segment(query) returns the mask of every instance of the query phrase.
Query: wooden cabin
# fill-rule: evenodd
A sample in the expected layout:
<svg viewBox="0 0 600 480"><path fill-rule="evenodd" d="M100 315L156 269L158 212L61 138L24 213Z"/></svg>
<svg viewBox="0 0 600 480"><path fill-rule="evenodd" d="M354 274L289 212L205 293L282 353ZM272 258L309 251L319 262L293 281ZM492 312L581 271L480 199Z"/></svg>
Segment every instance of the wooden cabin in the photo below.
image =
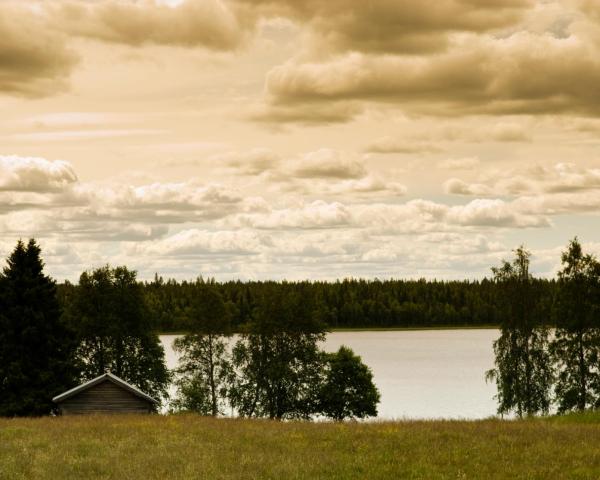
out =
<svg viewBox="0 0 600 480"><path fill-rule="evenodd" d="M53 398L53 400L58 406L60 414L65 415L90 414L144 414L156 412L159 402L129 383L111 373L106 373L100 376L80 385Z"/></svg>

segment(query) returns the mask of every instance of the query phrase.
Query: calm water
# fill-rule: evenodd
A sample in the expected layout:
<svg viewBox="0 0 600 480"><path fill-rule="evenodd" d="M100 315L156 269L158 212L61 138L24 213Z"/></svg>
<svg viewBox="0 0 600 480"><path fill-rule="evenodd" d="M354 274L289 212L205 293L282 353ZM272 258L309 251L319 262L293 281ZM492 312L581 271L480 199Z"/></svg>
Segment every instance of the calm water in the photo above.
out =
<svg viewBox="0 0 600 480"><path fill-rule="evenodd" d="M381 393L381 402L378 407L380 418L481 418L494 415L496 406L493 396L496 392L494 384L485 384L484 372L493 366L494 361L492 343L500 333L494 329L462 329L458 330L381 331L334 332L328 335L323 347L327 351L336 351L342 344L351 347L373 371L375 382ZM177 356L170 347L176 335L163 335L161 340L165 348L168 367L173 369L177 363Z"/></svg>

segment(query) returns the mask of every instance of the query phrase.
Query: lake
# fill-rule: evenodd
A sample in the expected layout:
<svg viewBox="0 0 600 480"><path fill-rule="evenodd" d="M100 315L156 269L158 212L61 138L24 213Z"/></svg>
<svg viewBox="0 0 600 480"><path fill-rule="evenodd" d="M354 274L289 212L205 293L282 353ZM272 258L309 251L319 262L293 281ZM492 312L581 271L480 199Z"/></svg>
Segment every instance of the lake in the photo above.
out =
<svg viewBox="0 0 600 480"><path fill-rule="evenodd" d="M335 332L328 334L322 347L327 351L334 351L344 344L353 349L373 371L374 381L381 393L381 401L378 407L380 419L402 419L457 418L474 419L492 416L496 413L495 385L486 383L484 377L485 371L493 367L494 359L492 343L499 335L498 329L451 329L447 330L379 331ZM177 364L177 356L170 346L176 335L162 335L161 340L165 349L168 368L174 368Z"/></svg>

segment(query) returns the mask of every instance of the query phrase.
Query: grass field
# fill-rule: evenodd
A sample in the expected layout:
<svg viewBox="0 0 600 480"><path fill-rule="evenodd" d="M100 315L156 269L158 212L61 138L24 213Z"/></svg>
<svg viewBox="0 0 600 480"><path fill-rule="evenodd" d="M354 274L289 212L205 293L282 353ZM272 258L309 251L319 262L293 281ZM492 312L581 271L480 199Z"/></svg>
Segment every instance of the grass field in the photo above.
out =
<svg viewBox="0 0 600 480"><path fill-rule="evenodd" d="M131 416L25 419L0 419L0 479L301 479L600 479L600 415L589 414L539 420L511 421L492 420L476 421L415 421L335 424L330 423L277 422L254 420L217 420L190 415L176 416Z"/></svg>

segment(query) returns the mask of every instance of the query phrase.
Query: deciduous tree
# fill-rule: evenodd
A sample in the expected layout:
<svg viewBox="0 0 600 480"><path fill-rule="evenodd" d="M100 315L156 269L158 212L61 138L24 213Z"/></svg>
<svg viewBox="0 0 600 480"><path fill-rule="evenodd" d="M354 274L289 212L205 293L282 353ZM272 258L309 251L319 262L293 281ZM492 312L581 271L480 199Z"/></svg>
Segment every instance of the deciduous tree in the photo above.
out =
<svg viewBox="0 0 600 480"><path fill-rule="evenodd" d="M325 354L325 369L323 382L319 392L319 411L324 415L337 421L356 418L364 418L377 415L377 405L380 399L379 391L373 382L373 375L369 367L348 347L342 346L336 353Z"/></svg>
<svg viewBox="0 0 600 480"><path fill-rule="evenodd" d="M146 308L142 287L136 280L136 272L123 267L113 268L106 266L82 274L73 295L67 315L78 340L77 354L82 380L88 380L109 371L159 399L166 398L170 376L165 364L164 351Z"/></svg>
<svg viewBox="0 0 600 480"><path fill-rule="evenodd" d="M549 351L549 336L547 311L541 301L539 285L529 272L530 258L531 254L522 246L515 250L515 259L511 262L504 261L501 267L492 269L498 289L498 307L501 313L501 337L494 342L495 361L496 367L486 373L487 379L496 381L497 387L498 413L503 414L514 412L519 416L549 413L551 402L551 390L553 378L552 366Z"/></svg>

